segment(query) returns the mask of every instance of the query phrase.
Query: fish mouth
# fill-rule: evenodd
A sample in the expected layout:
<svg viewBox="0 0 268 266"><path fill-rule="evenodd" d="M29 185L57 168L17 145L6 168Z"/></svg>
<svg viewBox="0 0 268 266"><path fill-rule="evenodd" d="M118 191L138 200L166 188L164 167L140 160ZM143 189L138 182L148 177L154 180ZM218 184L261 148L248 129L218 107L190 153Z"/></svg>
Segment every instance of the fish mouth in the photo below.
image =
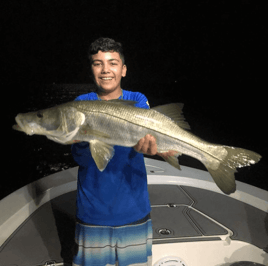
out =
<svg viewBox="0 0 268 266"><path fill-rule="evenodd" d="M17 115L15 119L17 123L17 125L14 125L13 128L14 129L18 131L20 131L24 132L28 135L32 135L36 133L35 132L31 126L26 121L22 120L21 119L20 115Z"/></svg>
<svg viewBox="0 0 268 266"><path fill-rule="evenodd" d="M13 129L19 131L24 132L21 127L17 124L16 124L12 126Z"/></svg>

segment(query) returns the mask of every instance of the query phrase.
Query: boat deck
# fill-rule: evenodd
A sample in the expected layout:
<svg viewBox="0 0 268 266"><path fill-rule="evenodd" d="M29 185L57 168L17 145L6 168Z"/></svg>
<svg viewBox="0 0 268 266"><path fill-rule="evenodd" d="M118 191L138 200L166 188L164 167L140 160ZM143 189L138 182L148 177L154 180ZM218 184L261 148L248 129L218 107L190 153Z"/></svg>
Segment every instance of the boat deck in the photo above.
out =
<svg viewBox="0 0 268 266"><path fill-rule="evenodd" d="M267 212L234 198L212 191L200 188L185 185L163 184L149 184L148 187L152 209L151 214L153 226L153 245L188 242L205 241L223 241L227 246L232 240L237 240L249 243L268 253L268 216ZM72 250L74 238L76 191L73 190L56 197L48 201L34 211L13 233L3 244L0 249L0 261L2 266L15 265L26 266L45 265L47 261L64 262L67 266L72 260Z"/></svg>

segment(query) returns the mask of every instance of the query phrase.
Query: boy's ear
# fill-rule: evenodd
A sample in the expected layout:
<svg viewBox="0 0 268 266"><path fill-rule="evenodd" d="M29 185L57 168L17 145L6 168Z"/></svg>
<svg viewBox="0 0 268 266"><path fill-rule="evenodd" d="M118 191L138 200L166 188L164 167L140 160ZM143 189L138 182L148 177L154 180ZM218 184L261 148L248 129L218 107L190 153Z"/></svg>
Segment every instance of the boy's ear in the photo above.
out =
<svg viewBox="0 0 268 266"><path fill-rule="evenodd" d="M122 69L123 67L122 72L122 77L125 77L127 72L127 67L128 66L124 65L123 65Z"/></svg>

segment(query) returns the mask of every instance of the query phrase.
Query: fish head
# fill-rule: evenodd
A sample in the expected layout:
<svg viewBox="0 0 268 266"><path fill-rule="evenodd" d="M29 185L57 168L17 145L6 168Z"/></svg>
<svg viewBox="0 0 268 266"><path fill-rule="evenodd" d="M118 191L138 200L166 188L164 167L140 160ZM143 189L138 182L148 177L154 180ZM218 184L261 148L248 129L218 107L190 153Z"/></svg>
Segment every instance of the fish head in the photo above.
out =
<svg viewBox="0 0 268 266"><path fill-rule="evenodd" d="M65 106L58 106L47 109L34 112L26 113L21 113L17 115L15 119L18 125L13 126L13 129L24 132L28 135L32 135L35 134L40 135L44 135L53 140L57 141L56 137L57 138L61 138L60 142L64 142L66 138L65 136L68 136L68 138L73 135L72 132L77 132L79 126L83 124L85 120L85 115L77 110L76 108L67 105Z"/></svg>
<svg viewBox="0 0 268 266"><path fill-rule="evenodd" d="M58 132L56 131L60 128L61 122L61 117L60 110L57 108L51 108L47 109L34 112L25 113L21 113L17 115L15 119L17 123L17 125L13 126L13 129L24 132L28 135L35 135L33 134L42 135L48 135Z"/></svg>

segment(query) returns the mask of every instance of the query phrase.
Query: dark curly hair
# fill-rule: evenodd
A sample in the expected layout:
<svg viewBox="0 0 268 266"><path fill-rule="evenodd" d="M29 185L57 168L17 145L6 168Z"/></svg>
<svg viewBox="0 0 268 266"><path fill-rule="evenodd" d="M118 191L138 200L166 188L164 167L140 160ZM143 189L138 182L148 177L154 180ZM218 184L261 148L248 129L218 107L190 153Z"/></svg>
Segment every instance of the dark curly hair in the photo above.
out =
<svg viewBox="0 0 268 266"><path fill-rule="evenodd" d="M109 51L118 52L123 63L123 65L125 64L125 60L124 58L122 44L118 42L115 42L115 40L108 38L104 38L102 37L96 40L90 45L88 53L89 58L91 61L91 56L98 53L98 51L107 52Z"/></svg>

